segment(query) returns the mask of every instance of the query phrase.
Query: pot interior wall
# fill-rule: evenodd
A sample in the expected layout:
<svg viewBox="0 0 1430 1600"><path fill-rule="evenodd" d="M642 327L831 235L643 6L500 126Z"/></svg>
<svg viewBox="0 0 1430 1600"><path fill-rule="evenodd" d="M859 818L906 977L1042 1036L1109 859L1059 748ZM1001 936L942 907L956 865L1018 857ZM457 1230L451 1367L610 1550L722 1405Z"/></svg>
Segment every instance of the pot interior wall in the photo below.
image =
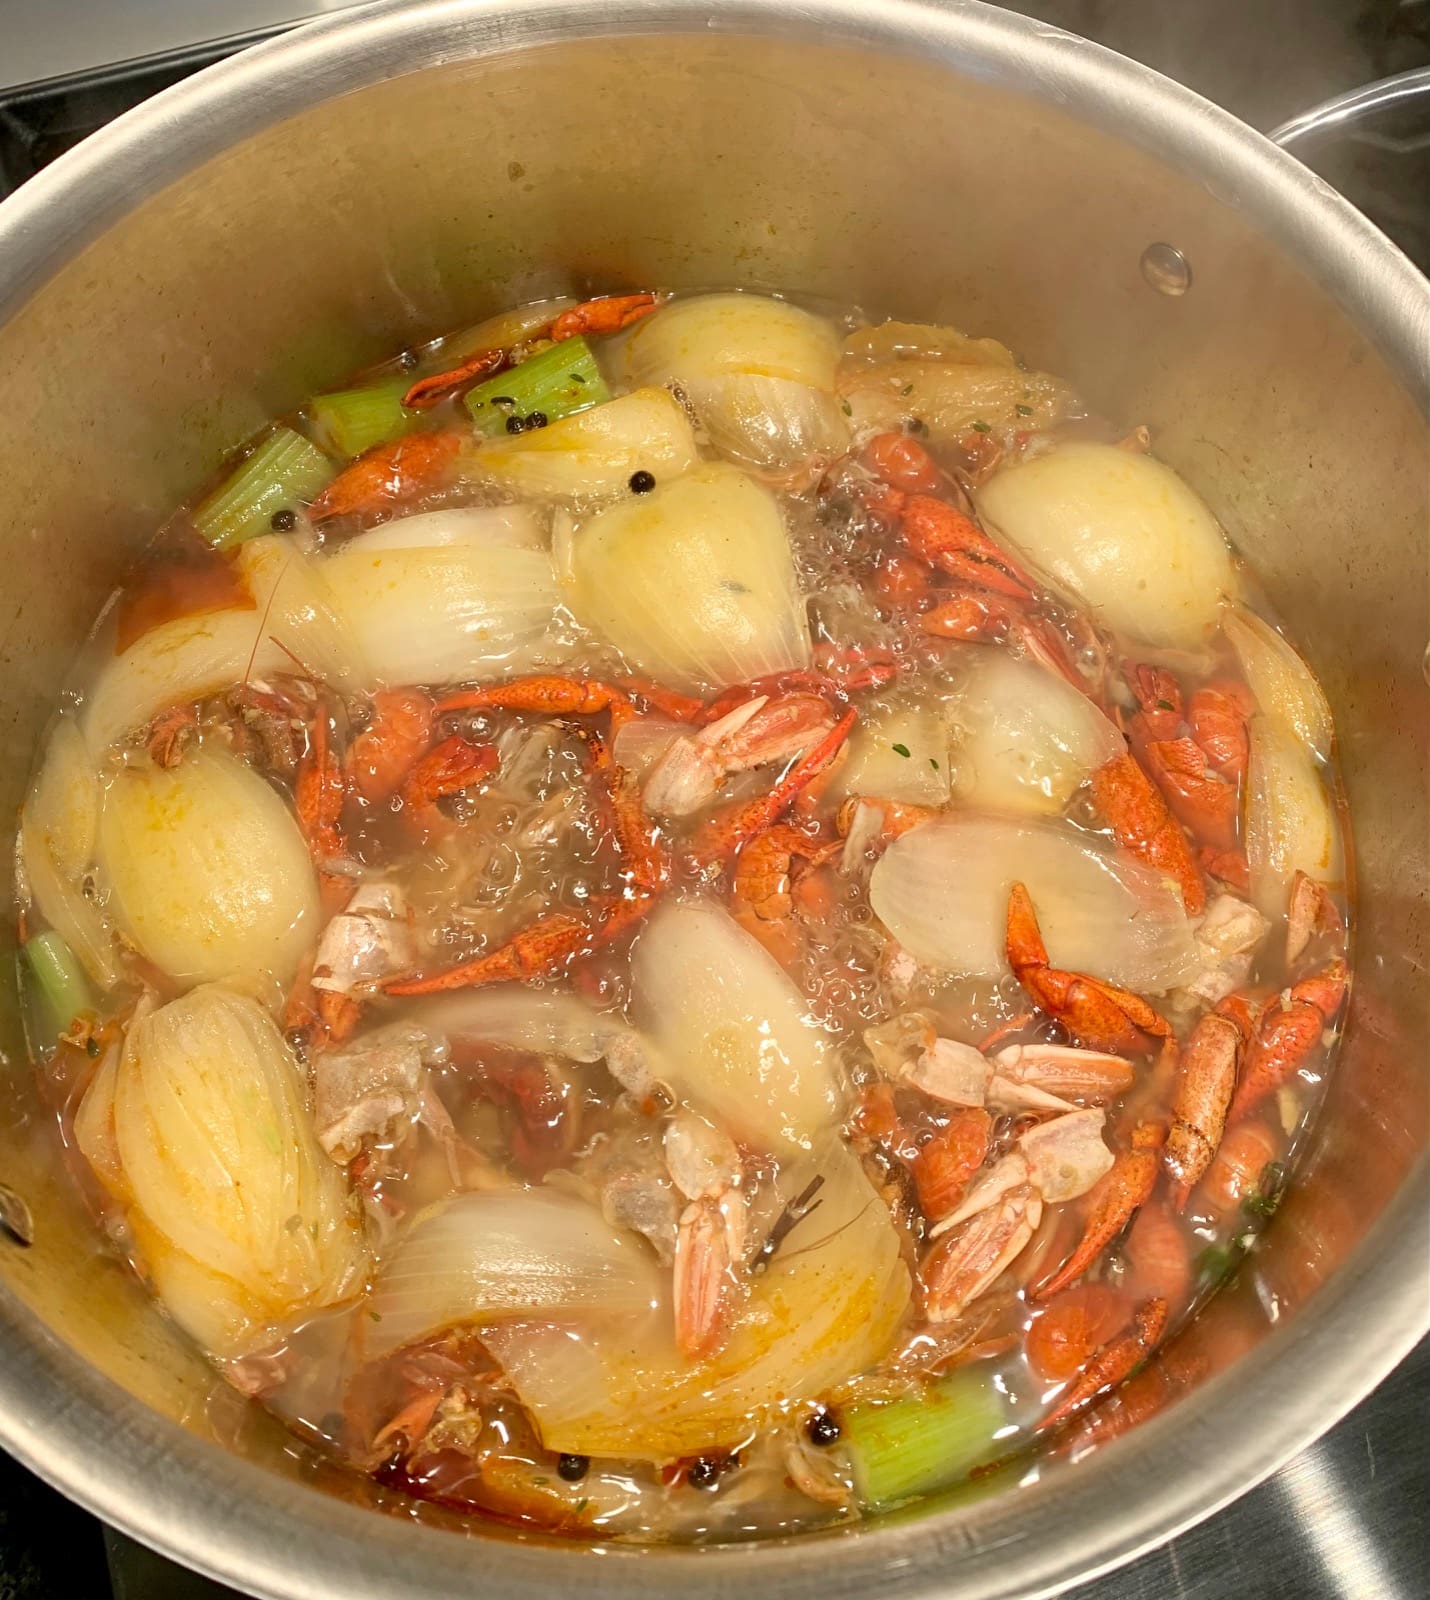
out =
<svg viewBox="0 0 1430 1600"><path fill-rule="evenodd" d="M1286 1321L1361 1242L1405 1178L1424 1133L1426 758L1426 426L1398 377L1337 308L1235 205L1115 138L1009 89L902 57L765 39L670 35L554 45L382 81L272 127L139 204L33 294L0 329L0 371L10 403L0 445L4 577L0 633L3 815L13 816L55 689L98 605L159 518L260 422L367 361L510 302L556 291L730 285L787 290L1001 337L1034 364L1067 375L1113 417L1152 426L1158 449L1210 500L1314 661L1335 707L1358 849L1361 985L1339 1074L1307 1164L1321 1181L1290 1200L1248 1285L1207 1316L1192 1370L1205 1374L1269 1333L1266 1307ZM0 1123L0 1175L30 1199L39 1224L33 1250L0 1249L0 1275L56 1336L143 1401L282 1470L300 1470L273 1431L212 1394L213 1378L99 1247L57 1171L52 1135L32 1096L8 983L2 1003L7 1101ZM1153 240L1176 244L1193 266L1192 292L1167 299L1143 282L1138 259Z"/></svg>

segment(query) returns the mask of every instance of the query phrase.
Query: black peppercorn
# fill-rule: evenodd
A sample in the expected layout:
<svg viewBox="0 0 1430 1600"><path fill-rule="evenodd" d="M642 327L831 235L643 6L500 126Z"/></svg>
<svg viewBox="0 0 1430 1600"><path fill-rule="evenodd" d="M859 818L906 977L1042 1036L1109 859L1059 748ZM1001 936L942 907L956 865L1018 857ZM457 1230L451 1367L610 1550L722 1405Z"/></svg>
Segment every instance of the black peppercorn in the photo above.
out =
<svg viewBox="0 0 1430 1600"><path fill-rule="evenodd" d="M533 411L525 417L525 426L528 430L542 428L548 426L548 418L546 414L540 411Z"/></svg>
<svg viewBox="0 0 1430 1600"><path fill-rule="evenodd" d="M698 1458L690 1464L686 1472L686 1483L693 1488L703 1490L713 1489L717 1485L720 1474L720 1464L713 1458Z"/></svg>
<svg viewBox="0 0 1430 1600"><path fill-rule="evenodd" d="M836 1417L829 1410L820 1410L812 1415L806 1422L806 1431L811 1443L820 1447L832 1445L840 1438L842 1430Z"/></svg>
<svg viewBox="0 0 1430 1600"><path fill-rule="evenodd" d="M297 526L297 515L293 510L285 508L273 513L270 519L270 526L274 532L290 532Z"/></svg>
<svg viewBox="0 0 1430 1600"><path fill-rule="evenodd" d="M508 433L513 435L521 433L526 427L526 419L514 414L507 417L505 423L505 428Z"/></svg>
<svg viewBox="0 0 1430 1600"><path fill-rule="evenodd" d="M642 494L649 492L656 486L656 480L653 474L646 470L640 469L633 473L629 480L629 487L633 493Z"/></svg>
<svg viewBox="0 0 1430 1600"><path fill-rule="evenodd" d="M568 1482L577 1482L584 1478L589 1469L590 1462L588 1456L572 1453L563 1453L558 1456L557 1471L560 1478Z"/></svg>

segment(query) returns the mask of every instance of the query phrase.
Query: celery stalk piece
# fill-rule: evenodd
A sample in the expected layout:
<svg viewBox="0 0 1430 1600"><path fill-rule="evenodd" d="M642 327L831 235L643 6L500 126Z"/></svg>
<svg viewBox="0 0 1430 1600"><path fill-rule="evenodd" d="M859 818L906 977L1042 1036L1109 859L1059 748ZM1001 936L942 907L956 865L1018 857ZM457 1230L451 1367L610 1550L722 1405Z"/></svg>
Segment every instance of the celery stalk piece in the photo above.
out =
<svg viewBox="0 0 1430 1600"><path fill-rule="evenodd" d="M469 390L464 403L480 431L491 436L507 431L508 418L521 421L538 414L550 422L612 399L585 338L579 336L552 345L527 360Z"/></svg>
<svg viewBox="0 0 1430 1600"><path fill-rule="evenodd" d="M856 1493L865 1508L882 1510L926 1492L950 1485L1000 1452L993 1435L1005 1424L1003 1405L986 1364L978 1363L934 1383L920 1394L883 1404L864 1402L841 1412L842 1442L848 1451Z"/></svg>
<svg viewBox="0 0 1430 1600"><path fill-rule="evenodd" d="M313 443L288 427L279 426L243 461L229 479L201 503L192 516L196 531L215 547L223 550L270 531L272 515L281 510L296 510L314 498L334 477L333 463Z"/></svg>
<svg viewBox="0 0 1430 1600"><path fill-rule="evenodd" d="M360 387L319 395L312 400L310 408L314 420L342 457L351 458L374 446L402 436L421 420L422 412L402 406L402 398L411 386L411 377L403 375Z"/></svg>
<svg viewBox="0 0 1430 1600"><path fill-rule="evenodd" d="M52 1039L67 1031L76 1017L96 1009L97 1002L81 966L63 938L55 931L44 931L28 939L22 947L25 960L38 991L45 1017L47 1039Z"/></svg>

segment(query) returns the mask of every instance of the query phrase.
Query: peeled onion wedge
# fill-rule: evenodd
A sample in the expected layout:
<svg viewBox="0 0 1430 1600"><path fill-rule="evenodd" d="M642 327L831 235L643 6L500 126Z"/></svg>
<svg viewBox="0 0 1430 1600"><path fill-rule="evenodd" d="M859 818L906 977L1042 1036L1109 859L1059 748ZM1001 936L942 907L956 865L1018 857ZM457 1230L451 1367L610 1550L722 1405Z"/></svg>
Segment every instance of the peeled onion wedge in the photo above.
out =
<svg viewBox="0 0 1430 1600"><path fill-rule="evenodd" d="M434 512L390 522L351 539L319 567L334 604L360 648L374 682L391 685L451 683L526 671L550 624L559 599L556 578L533 513L523 506L503 506Z"/></svg>
<svg viewBox="0 0 1430 1600"><path fill-rule="evenodd" d="M98 823L100 792L98 775L74 717L66 715L55 724L46 747L45 755L25 808L27 827L38 831L45 840L58 867L71 878L83 873L92 859Z"/></svg>
<svg viewBox="0 0 1430 1600"><path fill-rule="evenodd" d="M970 673L952 700L955 784L960 798L983 808L1049 815L1057 815L1096 768L1125 749L1123 736L1093 703L1060 676L1030 660L1014 658L1001 648L983 647L971 652Z"/></svg>
<svg viewBox="0 0 1430 1600"><path fill-rule="evenodd" d="M292 539L265 535L243 543L232 557L254 602L252 606L169 620L145 632L121 654L107 661L91 687L81 713L82 731L96 759L110 744L142 726L167 707L195 700L269 673L302 670L343 688L361 681L367 672L353 638L335 611L316 564L304 555Z"/></svg>
<svg viewBox="0 0 1430 1600"><path fill-rule="evenodd" d="M841 346L831 323L784 301L751 294L723 293L676 300L634 326L626 344L627 369L634 383L681 385L716 448L735 459L768 470L788 468L811 457L837 455L847 443L848 425L832 389Z"/></svg>
<svg viewBox="0 0 1430 1600"><path fill-rule="evenodd" d="M934 704L896 703L865 710L849 741L849 754L838 775L843 793L938 808L948 803L950 793L949 732L942 710Z"/></svg>
<svg viewBox="0 0 1430 1600"><path fill-rule="evenodd" d="M304 1078L273 1020L258 1002L220 986L203 986L156 1010L143 1003L131 1023L119 1062L109 1057L85 1097L75 1124L79 1146L115 1199L129 1207L128 1220L158 1293L178 1322L216 1356L234 1357L270 1337L272 1324L331 1303L356 1287L366 1258L363 1235L342 1174L317 1145L306 1108Z"/></svg>
<svg viewBox="0 0 1430 1600"><path fill-rule="evenodd" d="M606 1317L631 1318L654 1311L664 1287L654 1254L637 1234L610 1226L595 1208L575 1197L549 1189L511 1189L463 1194L418 1216L384 1259L370 1302L376 1327L364 1330L364 1353L373 1358L444 1329L539 1316L563 1320Z"/></svg>
<svg viewBox="0 0 1430 1600"><path fill-rule="evenodd" d="M1243 606L1228 607L1223 617L1223 629L1240 663L1248 685L1261 713L1281 724L1303 742L1318 761L1329 759L1333 729L1329 704L1313 672L1288 641L1267 622Z"/></svg>
<svg viewBox="0 0 1430 1600"><path fill-rule="evenodd" d="M808 1015L802 995L771 955L722 908L710 900L667 902L648 920L639 937L632 965L637 1020L661 1055L662 1076L680 1099L707 1113L740 1141L770 1153L807 1148L838 1119L842 1102L832 1054L823 1031Z"/></svg>
<svg viewBox="0 0 1430 1600"><path fill-rule="evenodd" d="M810 645L805 607L779 506L766 490L733 465L702 464L646 494L630 496L591 519L574 535L571 605L579 620L611 641L640 671L671 687L701 693L808 664Z"/></svg>
<svg viewBox="0 0 1430 1600"><path fill-rule="evenodd" d="M1193 649L1203 646L1216 627L1222 598L1236 592L1235 573L1223 533L1205 505L1172 469L1148 456L1097 443L1071 442L998 472L978 494L978 509L995 536L1009 544L1091 611L1101 625L1152 646Z"/></svg>
<svg viewBox="0 0 1430 1600"><path fill-rule="evenodd" d="M1297 870L1320 882L1333 882L1342 875L1339 839L1330 799L1308 746L1282 720L1263 714L1251 720L1245 820L1245 841L1253 901L1266 917L1278 918L1286 912L1291 884Z"/></svg>
<svg viewBox="0 0 1430 1600"><path fill-rule="evenodd" d="M530 431L486 441L468 455L463 469L478 480L491 482L526 499L597 500L626 492L631 474L643 469L660 481L676 476L699 460L694 436L685 412L665 389L647 387Z"/></svg>
<svg viewBox="0 0 1430 1600"><path fill-rule="evenodd" d="M39 772L22 812L19 853L29 897L46 923L63 938L95 983L104 991L116 986L121 974L113 939L99 906L84 893L81 881L94 856L100 809L100 779L75 717L66 714L57 722L51 734Z"/></svg>
<svg viewBox="0 0 1430 1600"><path fill-rule="evenodd" d="M741 373L750 373L831 390L841 351L839 336L831 323L788 302L754 294L727 292L675 300L635 325L626 342L626 364L631 381L640 384L680 382Z"/></svg>
<svg viewBox="0 0 1430 1600"><path fill-rule="evenodd" d="M776 1180L780 1200L790 1204L817 1178L819 1203L794 1224L751 1287L727 1342L716 1354L695 1363L678 1355L670 1328L632 1319L585 1324L576 1338L568 1328L499 1323L483 1339L502 1366L549 1450L665 1461L736 1443L777 1409L789 1413L885 1357L908 1312L912 1288L892 1218L854 1155L836 1138L782 1168Z"/></svg>
<svg viewBox="0 0 1430 1600"><path fill-rule="evenodd" d="M141 758L117 772L104 794L99 833L100 865L111 888L110 911L143 955L177 981L189 983L228 978L240 980L267 973L286 986L305 947L316 934L319 905L315 876L297 820L273 788L235 757L215 748L201 748L167 770Z"/></svg>
<svg viewBox="0 0 1430 1600"><path fill-rule="evenodd" d="M1177 893L1161 876L1067 824L955 815L910 831L891 845L874 868L870 882L871 906L892 935L916 960L932 968L964 976L999 978L1009 975L1004 948L1008 895L1013 883L1023 881L1033 899L1053 966L1089 974L1142 993L1162 993L1190 975L1197 963L1191 928Z"/></svg>

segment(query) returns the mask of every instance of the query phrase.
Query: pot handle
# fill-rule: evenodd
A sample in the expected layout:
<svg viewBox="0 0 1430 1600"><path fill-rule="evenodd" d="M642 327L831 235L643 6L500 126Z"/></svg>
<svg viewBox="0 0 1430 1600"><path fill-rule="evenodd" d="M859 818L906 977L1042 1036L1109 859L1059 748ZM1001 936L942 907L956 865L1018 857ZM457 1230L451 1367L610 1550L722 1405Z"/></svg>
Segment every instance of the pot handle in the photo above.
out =
<svg viewBox="0 0 1430 1600"><path fill-rule="evenodd" d="M1310 140L1327 131L1342 128L1388 107L1424 95L1430 103L1430 66L1411 70L1381 79L1330 98L1284 122L1269 132L1268 137L1282 148L1293 150L1303 141ZM1407 148L1421 143L1422 136L1408 142Z"/></svg>

